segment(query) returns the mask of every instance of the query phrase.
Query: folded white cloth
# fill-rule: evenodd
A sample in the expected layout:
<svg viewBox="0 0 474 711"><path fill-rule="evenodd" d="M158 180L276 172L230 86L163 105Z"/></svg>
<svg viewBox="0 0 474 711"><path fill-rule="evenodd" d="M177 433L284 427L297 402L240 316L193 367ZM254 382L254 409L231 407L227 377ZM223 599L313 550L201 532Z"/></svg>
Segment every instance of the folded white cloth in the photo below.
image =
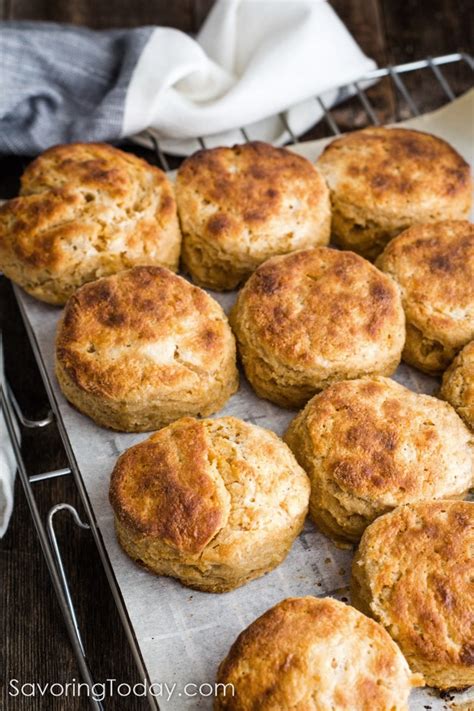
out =
<svg viewBox="0 0 474 711"><path fill-rule="evenodd" d="M314 96L322 95L329 106L343 97L341 86L363 76L375 66L361 51L330 6L323 0L218 0L196 39L174 29L148 27L97 32L88 29L47 23L7 22L0 25L0 152L32 155L58 143L77 141L114 141L139 133L138 141L149 140L141 133L150 128L168 152L185 155L200 147L195 137L206 137L206 145L228 144L243 140L238 128L246 127L250 138L280 143L289 137L278 114L283 111L293 132L299 135L320 118L322 111Z"/></svg>
<svg viewBox="0 0 474 711"><path fill-rule="evenodd" d="M133 71L126 96L123 127L124 135L136 134L146 128L151 129L165 151L182 155L189 154L199 147L194 137L207 137L206 146L229 144L243 140L238 128L245 127L250 138L282 143L289 137L278 114L284 111L292 131L298 136L321 118L322 110L315 97L321 94L328 107L341 97L340 87L359 79L375 67L374 62L366 57L328 3L323 0L218 0L206 21L196 40L174 30L158 28L153 31ZM136 140L147 142L142 133Z"/></svg>
<svg viewBox="0 0 474 711"><path fill-rule="evenodd" d="M13 509L13 499L16 465L14 453L12 448L1 408L0 409L0 539L5 534ZM3 365L2 335L0 331L0 382L5 388L5 381Z"/></svg>

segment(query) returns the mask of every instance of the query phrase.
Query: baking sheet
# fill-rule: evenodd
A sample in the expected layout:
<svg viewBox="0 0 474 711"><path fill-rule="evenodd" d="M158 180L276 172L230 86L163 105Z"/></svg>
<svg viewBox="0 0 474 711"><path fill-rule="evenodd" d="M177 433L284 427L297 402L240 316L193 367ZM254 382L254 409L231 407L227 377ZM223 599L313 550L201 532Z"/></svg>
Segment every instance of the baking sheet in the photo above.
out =
<svg viewBox="0 0 474 711"><path fill-rule="evenodd" d="M177 686L170 700L167 693L157 699L161 710L212 709L212 697L186 696L184 689L186 684L214 683L218 664L240 631L267 609L285 597L307 595L330 595L345 601L349 600L348 587L352 552L338 549L308 521L284 563L271 573L227 594L198 593L171 579L156 577L137 566L121 550L115 540L112 511L108 501L109 478L118 455L132 445L146 438L148 434L119 434L99 427L71 407L63 397L55 380L53 367L55 331L61 310L36 301L16 287L17 297L36 341L75 457L108 555L149 677L152 682ZM473 164L474 128L472 121L474 96L474 90L443 109L404 123L434 133L450 142ZM231 415L271 429L281 436L294 414L256 397L242 375L240 389L216 416ZM432 394L438 388L438 381L402 364L393 377L414 391ZM428 708L436 711L450 707L433 690L415 690L410 697L410 710L416 711ZM328 140L296 145L294 150L314 160ZM228 312L236 294L212 294Z"/></svg>

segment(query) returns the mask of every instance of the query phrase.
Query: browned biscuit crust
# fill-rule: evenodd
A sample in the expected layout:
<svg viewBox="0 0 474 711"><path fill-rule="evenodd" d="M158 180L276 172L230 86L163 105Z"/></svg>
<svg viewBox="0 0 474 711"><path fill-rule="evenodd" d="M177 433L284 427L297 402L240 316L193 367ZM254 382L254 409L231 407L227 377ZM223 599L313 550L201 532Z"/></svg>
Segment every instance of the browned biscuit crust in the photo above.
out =
<svg viewBox="0 0 474 711"><path fill-rule="evenodd" d="M158 428L186 414L207 415L217 411L238 388L238 379L234 338L224 313L219 305L209 295L180 277L161 267L136 267L113 276L104 278L83 286L69 300L58 328L56 344L56 374L63 393L74 406L103 426L125 431L144 431Z"/></svg>
<svg viewBox="0 0 474 711"><path fill-rule="evenodd" d="M292 422L284 438L311 479L310 514L320 529L340 544L357 542L369 524L379 516L401 504L425 500L463 498L474 483L474 439L452 407L433 397L415 393L389 379L379 377L335 383L313 398Z"/></svg>
<svg viewBox="0 0 474 711"><path fill-rule="evenodd" d="M0 209L0 267L6 275L35 297L53 304L63 304L78 287L87 282L140 264L159 265L177 270L181 238L172 186L164 173L143 160L105 144L72 144L50 148L29 165L22 177L21 196L5 203Z"/></svg>
<svg viewBox="0 0 474 711"><path fill-rule="evenodd" d="M284 600L266 612L241 633L220 666L217 677L218 684L232 684L234 688L220 688L214 706L215 711L329 711L333 709L340 711L407 711L410 688L424 684L420 676L411 674L405 659L383 628L351 607L331 598L302 597Z"/></svg>
<svg viewBox="0 0 474 711"><path fill-rule="evenodd" d="M373 259L381 252L389 240L414 223L468 218L472 199L472 183L469 165L448 143L430 134L399 128L372 127L348 134L334 140L325 150L317 163L330 188L332 207L332 232L339 245Z"/></svg>
<svg viewBox="0 0 474 711"><path fill-rule="evenodd" d="M433 224L415 225L401 234L390 243L377 261L377 266L396 280L400 286L407 324L407 337L402 357L408 363L430 374L439 374L446 368L460 349L474 337L474 226L467 221L445 221Z"/></svg>
<svg viewBox="0 0 474 711"><path fill-rule="evenodd" d="M303 525L308 506L309 481L288 448L274 433L231 417L209 420L183 418L154 434L150 438L126 451L118 460L111 477L110 500L115 513L118 540L128 555L157 574L176 578L186 585L203 591L222 592L232 589L271 570L283 560Z"/></svg>
<svg viewBox="0 0 474 711"><path fill-rule="evenodd" d="M399 363L405 336L403 309L397 284L364 259L352 253L321 247L271 259L257 269L240 292L230 317L247 377L258 395L285 407L300 407L317 392L335 381L374 374L390 375Z"/></svg>
<svg viewBox="0 0 474 711"><path fill-rule="evenodd" d="M260 264L271 256L328 243L330 230L330 213L329 192L322 176L308 160L289 151L260 142L251 142L229 148L223 147L199 151L185 161L179 169L176 184L176 193L183 236L183 264L198 285L220 290L233 289L253 272Z"/></svg>
<svg viewBox="0 0 474 711"><path fill-rule="evenodd" d="M474 502L444 501L409 504L379 518L366 529L352 567L352 601L357 607L383 624L400 647L413 671L421 672L428 684L442 689L464 687L474 684L474 591L472 582L474 575Z"/></svg>
<svg viewBox="0 0 474 711"><path fill-rule="evenodd" d="M452 405L473 431L474 429L474 341L470 341L456 357L449 368L444 372L440 395Z"/></svg>

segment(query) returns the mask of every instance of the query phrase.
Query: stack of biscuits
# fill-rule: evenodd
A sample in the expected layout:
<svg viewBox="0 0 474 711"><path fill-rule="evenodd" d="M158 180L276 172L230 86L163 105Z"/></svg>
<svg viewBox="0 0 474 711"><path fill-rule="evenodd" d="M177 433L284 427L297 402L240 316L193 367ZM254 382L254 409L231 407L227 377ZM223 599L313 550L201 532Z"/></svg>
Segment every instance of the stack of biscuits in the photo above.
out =
<svg viewBox="0 0 474 711"><path fill-rule="evenodd" d="M111 476L110 495L119 543L129 556L157 575L169 576L198 591L227 592L269 572L285 559L308 514L318 529L340 547L357 547L352 570L351 606L330 598L288 598L274 606L242 632L219 667L218 682L234 685L231 697L219 691L214 709L233 711L303 709L406 710L411 687L427 684L444 690L474 685L474 503L465 500L474 482L474 227L468 221L473 191L469 167L451 146L433 135L400 128L370 128L336 138L314 164L297 154L259 142L199 151L181 164L174 187L163 172L132 155L106 145L76 144L51 148L29 165L22 178L20 196L0 207L0 269L36 299L63 306L56 339L56 375L68 402L100 426L127 432L155 432L120 455ZM269 430L230 416L213 417L239 388L237 356L254 393L282 408L298 410L282 439ZM426 374L441 378L438 398L414 391L391 379L401 360ZM241 288L228 317L208 290L227 291Z"/></svg>

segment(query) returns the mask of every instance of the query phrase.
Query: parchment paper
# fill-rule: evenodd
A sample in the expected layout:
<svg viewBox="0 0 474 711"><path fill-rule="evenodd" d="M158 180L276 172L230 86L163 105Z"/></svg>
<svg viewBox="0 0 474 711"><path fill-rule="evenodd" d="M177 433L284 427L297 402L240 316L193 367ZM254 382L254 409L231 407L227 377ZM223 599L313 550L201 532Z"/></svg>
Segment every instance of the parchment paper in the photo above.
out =
<svg viewBox="0 0 474 711"><path fill-rule="evenodd" d="M114 535L112 511L108 501L109 478L117 457L125 449L149 436L145 434L120 434L101 428L69 406L59 390L53 371L54 337L60 310L41 303L15 289L37 340L86 489L151 681L178 685L172 700L158 699L162 710L212 709L212 698L188 698L181 693L186 683L214 682L217 666L240 631L268 608L287 596L314 595L319 596L330 595L347 602L352 551L338 549L308 521L285 562L271 573L235 591L224 594L211 594L195 592L170 579L156 577L134 564L119 548ZM411 126L432 132L450 141L465 158L473 162L473 91L441 110L405 123ZM240 389L217 416L232 415L271 429L281 436L293 414L256 397L242 375ZM438 388L438 381L402 364L394 378L415 391L432 394ZM411 695L410 710L420 711L428 707L435 711L449 707L433 690L416 690ZM296 145L294 150L314 160L328 140ZM236 294L213 295L228 311Z"/></svg>

